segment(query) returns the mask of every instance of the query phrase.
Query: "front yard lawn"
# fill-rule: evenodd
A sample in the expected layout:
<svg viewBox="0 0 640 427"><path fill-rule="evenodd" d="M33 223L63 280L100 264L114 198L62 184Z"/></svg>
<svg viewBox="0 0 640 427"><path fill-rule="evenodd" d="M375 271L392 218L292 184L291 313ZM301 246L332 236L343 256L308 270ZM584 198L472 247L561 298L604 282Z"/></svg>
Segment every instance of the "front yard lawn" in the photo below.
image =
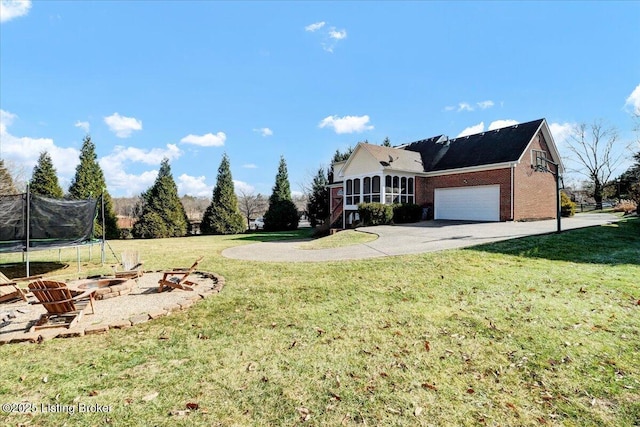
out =
<svg viewBox="0 0 640 427"><path fill-rule="evenodd" d="M51 340L40 344L16 344L0 346L0 393L3 403L30 402L39 410L31 414L0 412L2 425L170 425L174 426L381 425L408 426L425 425L508 425L631 426L640 424L640 221L631 218L611 227L598 227L497 243L474 248L416 255L330 263L263 263L223 259L219 253L228 246L247 243L246 236L230 236L110 242L116 253L126 248L139 250L149 270L191 264L196 255L206 255L200 268L221 274L228 280L222 293L199 302L187 311L124 330L80 338ZM109 405L110 413L42 413L41 408L58 403L66 405ZM90 274L111 271L96 262L82 266Z"/></svg>

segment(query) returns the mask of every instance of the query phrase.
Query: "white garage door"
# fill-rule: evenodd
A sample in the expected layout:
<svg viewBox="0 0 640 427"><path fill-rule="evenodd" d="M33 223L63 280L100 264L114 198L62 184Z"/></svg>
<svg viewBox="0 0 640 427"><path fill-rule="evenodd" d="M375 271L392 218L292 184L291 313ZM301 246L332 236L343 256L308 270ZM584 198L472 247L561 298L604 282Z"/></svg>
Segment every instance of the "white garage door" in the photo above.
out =
<svg viewBox="0 0 640 427"><path fill-rule="evenodd" d="M435 189L434 200L434 219L459 220L482 221L499 221L500 217L500 185L488 185L486 186L479 186L455 188L441 188Z"/></svg>

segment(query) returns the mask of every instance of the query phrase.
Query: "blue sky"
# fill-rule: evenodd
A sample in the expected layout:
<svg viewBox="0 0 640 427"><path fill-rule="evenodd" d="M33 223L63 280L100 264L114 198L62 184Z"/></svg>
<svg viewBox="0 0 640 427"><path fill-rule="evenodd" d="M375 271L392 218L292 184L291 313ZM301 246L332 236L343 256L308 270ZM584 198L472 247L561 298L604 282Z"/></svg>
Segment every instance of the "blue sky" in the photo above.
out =
<svg viewBox="0 0 640 427"><path fill-rule="evenodd" d="M396 145L444 133L451 137L545 117L563 154L563 141L571 125L601 119L618 128L621 146L635 141L632 114L640 110L640 2L361 2L65 1L0 1L0 156L29 176L41 151L49 151L65 191L74 173L83 137L89 131L112 196L137 195L153 184L161 159L168 156L180 194L210 197L223 152L229 155L236 188L270 195L281 154L286 158L292 190L299 191L321 165L328 165L333 153L363 140L379 144L386 136Z"/></svg>

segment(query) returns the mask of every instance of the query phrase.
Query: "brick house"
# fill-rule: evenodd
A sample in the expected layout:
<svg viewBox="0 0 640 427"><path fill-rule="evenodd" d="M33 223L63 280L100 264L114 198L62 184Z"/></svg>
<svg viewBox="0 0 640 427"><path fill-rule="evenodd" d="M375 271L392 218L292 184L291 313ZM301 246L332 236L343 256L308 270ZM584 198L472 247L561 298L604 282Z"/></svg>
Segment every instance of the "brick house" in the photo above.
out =
<svg viewBox="0 0 640 427"><path fill-rule="evenodd" d="M331 223L337 226L347 227L357 220L357 205L362 202L401 203L414 203L422 206L427 217L431 219L485 221L523 221L555 218L557 190L554 174L562 174L563 167L546 119L528 122L454 139L441 135L394 147L386 147L360 142L346 161L333 163L329 184ZM546 160L559 164L557 168ZM540 169L547 167L548 173Z"/></svg>

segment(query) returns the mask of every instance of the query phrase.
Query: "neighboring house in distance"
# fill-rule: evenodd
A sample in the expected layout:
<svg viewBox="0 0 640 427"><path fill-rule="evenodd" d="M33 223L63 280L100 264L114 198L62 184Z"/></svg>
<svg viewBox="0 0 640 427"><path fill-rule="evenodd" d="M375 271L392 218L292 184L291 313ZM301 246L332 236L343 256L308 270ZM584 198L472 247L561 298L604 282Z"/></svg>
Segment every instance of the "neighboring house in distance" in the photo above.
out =
<svg viewBox="0 0 640 427"><path fill-rule="evenodd" d="M540 171L536 166L547 166L552 172L562 174L563 166L545 118L454 139L441 135L395 147L386 147L360 142L346 161L334 163L329 185L331 224L349 226L357 219L357 205L362 202L401 203L414 203L423 207L429 218L448 220L494 221L523 221L556 218L556 183L553 174ZM544 160L549 160L558 164L558 171Z"/></svg>

